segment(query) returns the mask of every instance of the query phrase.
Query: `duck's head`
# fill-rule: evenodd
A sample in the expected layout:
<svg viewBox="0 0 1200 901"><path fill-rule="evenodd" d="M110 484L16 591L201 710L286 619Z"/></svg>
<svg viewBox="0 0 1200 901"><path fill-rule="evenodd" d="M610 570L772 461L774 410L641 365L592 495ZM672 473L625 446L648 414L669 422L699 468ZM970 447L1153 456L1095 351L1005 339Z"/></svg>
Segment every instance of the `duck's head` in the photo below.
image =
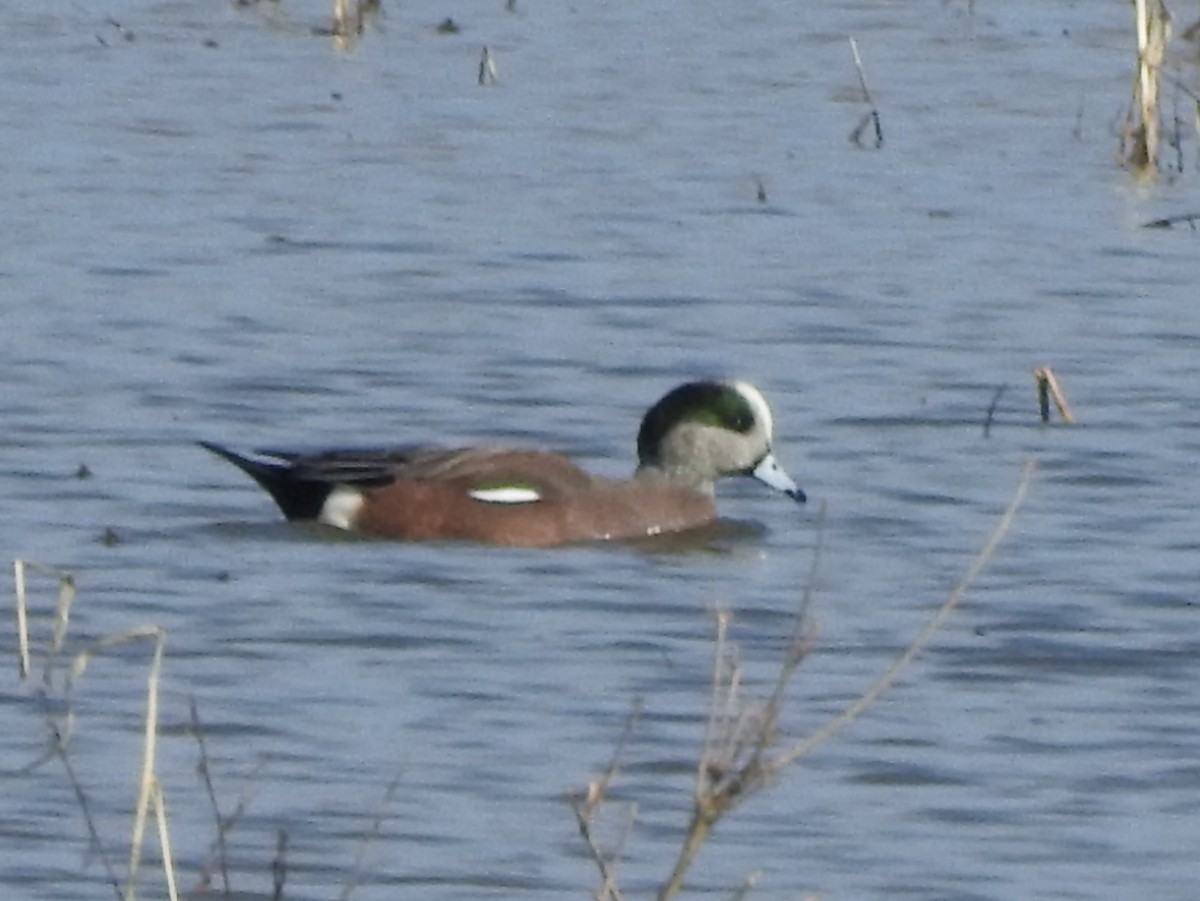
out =
<svg viewBox="0 0 1200 901"><path fill-rule="evenodd" d="M698 381L679 385L653 405L643 418L638 436L638 474L657 474L707 493L712 493L715 480L740 475L750 476L802 503L806 500L805 494L778 464L772 453L773 418L766 400L758 389L745 381Z"/></svg>

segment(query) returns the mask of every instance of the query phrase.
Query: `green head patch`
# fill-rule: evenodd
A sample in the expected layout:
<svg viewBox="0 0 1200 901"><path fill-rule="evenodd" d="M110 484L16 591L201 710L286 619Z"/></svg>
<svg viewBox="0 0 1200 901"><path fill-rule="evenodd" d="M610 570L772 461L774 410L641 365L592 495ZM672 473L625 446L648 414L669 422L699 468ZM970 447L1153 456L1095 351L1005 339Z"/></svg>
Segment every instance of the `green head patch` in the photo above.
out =
<svg viewBox="0 0 1200 901"><path fill-rule="evenodd" d="M659 446L666 434L683 423L693 423L745 434L753 430L756 424L755 412L745 395L728 384L713 382L692 382L675 388L651 408L644 417L639 431L637 443L639 462L652 462L657 458Z"/></svg>

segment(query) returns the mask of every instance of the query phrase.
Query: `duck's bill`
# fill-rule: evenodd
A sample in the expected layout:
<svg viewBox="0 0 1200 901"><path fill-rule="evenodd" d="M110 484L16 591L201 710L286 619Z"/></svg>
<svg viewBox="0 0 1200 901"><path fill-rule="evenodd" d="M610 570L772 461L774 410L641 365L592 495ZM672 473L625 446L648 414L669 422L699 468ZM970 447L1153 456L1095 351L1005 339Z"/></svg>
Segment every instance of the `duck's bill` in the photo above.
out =
<svg viewBox="0 0 1200 901"><path fill-rule="evenodd" d="M772 454L767 454L750 473L752 477L772 488L788 495L799 503L806 503L806 494L782 468Z"/></svg>

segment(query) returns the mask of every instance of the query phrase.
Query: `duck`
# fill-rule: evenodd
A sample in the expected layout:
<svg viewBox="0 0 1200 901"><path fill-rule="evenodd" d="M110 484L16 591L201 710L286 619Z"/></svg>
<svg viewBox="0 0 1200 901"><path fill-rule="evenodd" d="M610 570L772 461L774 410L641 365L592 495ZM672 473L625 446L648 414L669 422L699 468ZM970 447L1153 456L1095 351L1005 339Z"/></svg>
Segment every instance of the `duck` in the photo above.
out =
<svg viewBox="0 0 1200 901"><path fill-rule="evenodd" d="M204 440L199 445L245 472L269 494L287 520L318 523L366 536L403 541L460 541L515 547L549 547L604 541L631 540L698 529L718 520L714 484L726 477L750 477L801 504L807 496L776 460L773 450L773 414L760 389L743 380L699 380L678 385L653 404L642 418L637 437L637 468L629 479L609 479L591 475L563 455L541 450L495 447L448 448L418 445L379 449L328 450L311 454L267 449L246 455Z"/></svg>

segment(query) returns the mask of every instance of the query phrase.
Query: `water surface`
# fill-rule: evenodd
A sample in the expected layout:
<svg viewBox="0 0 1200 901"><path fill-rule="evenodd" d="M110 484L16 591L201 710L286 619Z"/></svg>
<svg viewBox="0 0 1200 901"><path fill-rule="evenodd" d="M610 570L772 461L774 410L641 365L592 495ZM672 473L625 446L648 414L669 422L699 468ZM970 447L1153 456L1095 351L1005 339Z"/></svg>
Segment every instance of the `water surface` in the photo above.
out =
<svg viewBox="0 0 1200 901"><path fill-rule="evenodd" d="M193 696L209 731L210 770L225 812L248 790L246 813L228 836L234 888L269 898L277 829L289 833L287 898L336 898L390 780L400 777L355 898L582 897L596 882L564 797L604 766L635 698L645 709L627 753L615 805L640 805L621 871L629 896L648 896L667 874L686 818L712 660L712 608L730 607L751 694L766 694L788 635L816 539L818 504L829 507L815 611L821 637L791 696L784 726L800 736L842 708L899 652L958 579L1010 496L1026 459L1038 462L1031 493L1000 553L930 649L868 715L722 824L690 880L696 893L720 897L761 869L756 898L1193 898L1198 800L1195 458L1200 445L1200 332L1193 233L1140 229L1141 222L1198 208L1189 145L1184 178L1138 189L1112 161L1134 56L1127 12L1120 4L939 2L610 4L393 5L350 53L306 33L326 8L297 2L271 20L217 2L132 0L107 6L29 5L9 11L3 75L0 410L5 471L0 548L74 572L79 588L69 647L151 622L167 630L159 762L183 885L194 887L215 830L186 726ZM675 382L714 372L755 380L775 405L778 455L813 499L800 510L747 483L722 488L722 511L765 527L704 552L651 554L623 547L538 552L326 540L282 523L264 494L192 443L202 438L255 446L494 441L561 448L604 475L629 472L640 412ZM72 756L108 854L124 872L149 650L138 646L97 660L77 686ZM2 881L24 898L102 897L109 891L63 768L54 762L9 777L0 816ZM12 666L3 699L4 771L14 775L45 749L45 706ZM883 120L883 149L855 149L846 139L863 112L846 36L857 37ZM1080 422L1040 425L1030 371L1048 363L1059 373ZM474 84L482 45L496 55L500 84ZM55 586L36 580L39 642ZM983 416L997 386L1007 385L986 439ZM448 14L463 30L436 34Z"/></svg>

